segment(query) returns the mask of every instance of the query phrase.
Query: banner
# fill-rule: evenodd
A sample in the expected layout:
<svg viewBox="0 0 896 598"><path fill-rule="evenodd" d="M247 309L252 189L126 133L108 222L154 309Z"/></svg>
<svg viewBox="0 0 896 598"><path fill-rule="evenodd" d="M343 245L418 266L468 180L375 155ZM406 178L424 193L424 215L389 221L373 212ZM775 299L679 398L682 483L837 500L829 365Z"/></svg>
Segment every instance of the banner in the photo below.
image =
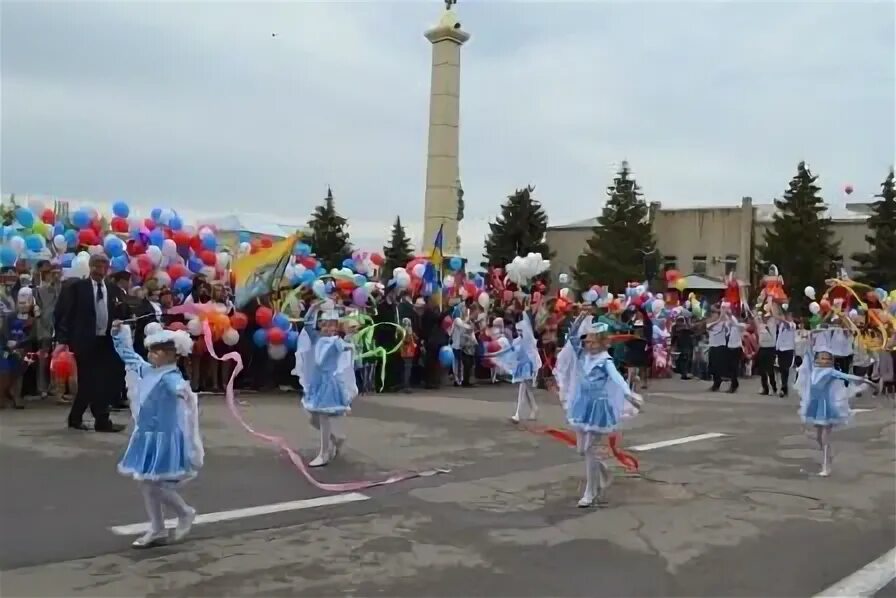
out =
<svg viewBox="0 0 896 598"><path fill-rule="evenodd" d="M299 236L294 234L287 238L274 244L269 248L236 259L231 267L234 279L234 303L239 310L253 299L279 289L281 281Z"/></svg>

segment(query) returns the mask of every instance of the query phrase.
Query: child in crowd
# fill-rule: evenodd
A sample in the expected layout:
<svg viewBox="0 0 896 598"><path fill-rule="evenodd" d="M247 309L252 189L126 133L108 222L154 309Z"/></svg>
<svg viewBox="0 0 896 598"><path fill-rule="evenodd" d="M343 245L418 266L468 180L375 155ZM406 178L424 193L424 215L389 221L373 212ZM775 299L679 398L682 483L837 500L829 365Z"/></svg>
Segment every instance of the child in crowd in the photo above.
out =
<svg viewBox="0 0 896 598"><path fill-rule="evenodd" d="M412 328L412 323L410 318L402 318L402 325L404 333L401 348L401 355L403 362L403 390L406 394L411 392L411 377L413 369L418 353L418 340Z"/></svg>
<svg viewBox="0 0 896 598"><path fill-rule="evenodd" d="M6 316L3 328L3 346L0 351L4 351L5 371L0 379L0 400L4 403L11 402L16 409L23 409L25 405L22 389L23 379L26 372L35 360L37 345L36 329L34 325L34 310L32 289L28 287L22 287L17 294L15 312Z"/></svg>
<svg viewBox="0 0 896 598"><path fill-rule="evenodd" d="M199 431L197 398L177 367L178 356L189 355L193 342L187 332L165 330L156 322L146 326L144 343L147 350L147 361L140 357L133 349L130 328L115 320L112 325L113 343L118 354L125 363L128 397L135 425L127 448L118 466L119 472L139 482L150 522L148 531L131 545L139 549L165 544L170 538L165 526L164 511L166 507L174 512L178 520L172 537L177 542L189 532L197 512L185 502L176 490L178 485L196 476L204 461L204 451Z"/></svg>

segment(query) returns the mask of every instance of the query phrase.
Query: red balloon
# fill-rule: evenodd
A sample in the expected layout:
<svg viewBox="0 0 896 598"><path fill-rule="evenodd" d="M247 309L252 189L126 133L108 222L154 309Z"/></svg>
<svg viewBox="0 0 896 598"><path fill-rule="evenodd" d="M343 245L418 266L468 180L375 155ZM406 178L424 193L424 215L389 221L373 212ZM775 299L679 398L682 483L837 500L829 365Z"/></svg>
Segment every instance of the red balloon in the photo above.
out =
<svg viewBox="0 0 896 598"><path fill-rule="evenodd" d="M84 245L95 245L99 244L99 240L97 234L94 230L89 228L85 228L78 232L78 238L79 244Z"/></svg>
<svg viewBox="0 0 896 598"><path fill-rule="evenodd" d="M445 316L445 317L442 322L442 326L445 331L447 332L450 328L452 326L453 322L452 318L449 316Z"/></svg>
<svg viewBox="0 0 896 598"><path fill-rule="evenodd" d="M202 243L201 238L197 235L193 235L190 240L189 243L190 248L196 253L199 254L202 250Z"/></svg>
<svg viewBox="0 0 896 598"><path fill-rule="evenodd" d="M273 316L273 312L270 308L266 307L259 307L256 311L255 315L256 323L263 328L267 328L271 326Z"/></svg>
<svg viewBox="0 0 896 598"><path fill-rule="evenodd" d="M182 230L173 233L172 237L176 245L180 248L187 248L190 244L191 238L190 234Z"/></svg>
<svg viewBox="0 0 896 598"><path fill-rule="evenodd" d="M240 312L235 312L230 318L231 327L239 331L243 330L247 327L248 323L248 319L246 315Z"/></svg>
<svg viewBox="0 0 896 598"><path fill-rule="evenodd" d="M269 343L273 345L280 345L284 343L286 338L286 333L282 329L274 327L275 328L271 328L267 331L267 335Z"/></svg>
<svg viewBox="0 0 896 598"><path fill-rule="evenodd" d="M370 256L370 258L371 262L378 267L383 265L384 263L384 257L379 254L375 253Z"/></svg>
<svg viewBox="0 0 896 598"><path fill-rule="evenodd" d="M270 238L266 237L262 237L260 240L260 246L263 248L268 248L272 247L273 243L273 242Z"/></svg>
<svg viewBox="0 0 896 598"><path fill-rule="evenodd" d="M500 350L501 346L497 341L491 341L486 343L485 350L489 353L494 353Z"/></svg>
<svg viewBox="0 0 896 598"><path fill-rule="evenodd" d="M208 266L215 266L217 259L214 251L206 250L201 252L199 256L203 263Z"/></svg>
<svg viewBox="0 0 896 598"><path fill-rule="evenodd" d="M127 233L129 229L128 221L124 218L118 217L113 217L110 223L112 231L116 233Z"/></svg>
<svg viewBox="0 0 896 598"><path fill-rule="evenodd" d="M176 321L171 323L168 327L169 330L176 331L181 331L186 330L186 325L182 322Z"/></svg>
<svg viewBox="0 0 896 598"><path fill-rule="evenodd" d="M307 269L311 270L315 270L319 264L315 258L308 256L304 257L300 258L299 262Z"/></svg>
<svg viewBox="0 0 896 598"><path fill-rule="evenodd" d="M97 218L90 223L90 227L98 234L96 235L101 235L102 233L102 225L101 223Z"/></svg>
<svg viewBox="0 0 896 598"><path fill-rule="evenodd" d="M676 269L672 269L665 272L664 276L667 283L671 284L681 277L680 273Z"/></svg>
<svg viewBox="0 0 896 598"><path fill-rule="evenodd" d="M146 218L144 221L144 227L150 231L155 229L156 228L156 224L154 220L150 218Z"/></svg>
<svg viewBox="0 0 896 598"><path fill-rule="evenodd" d="M51 373L56 379L63 380L70 378L75 373L75 362L74 355L68 351L60 351L53 356L51 360L50 367Z"/></svg>
<svg viewBox="0 0 896 598"><path fill-rule="evenodd" d="M54 225L56 220L55 213L51 208L47 208L42 211L41 216L41 220L45 223L50 225Z"/></svg>
<svg viewBox="0 0 896 598"><path fill-rule="evenodd" d="M178 264L173 264L168 267L167 273L173 282L180 278L188 275L188 269L184 265Z"/></svg>
<svg viewBox="0 0 896 598"><path fill-rule="evenodd" d="M502 294L502 298L504 303L508 303L512 300L513 296L513 292L509 290L504 290Z"/></svg>
<svg viewBox="0 0 896 598"><path fill-rule="evenodd" d="M127 251L128 255L133 256L141 255L145 253L146 247L140 242L137 240L131 239L126 242Z"/></svg>

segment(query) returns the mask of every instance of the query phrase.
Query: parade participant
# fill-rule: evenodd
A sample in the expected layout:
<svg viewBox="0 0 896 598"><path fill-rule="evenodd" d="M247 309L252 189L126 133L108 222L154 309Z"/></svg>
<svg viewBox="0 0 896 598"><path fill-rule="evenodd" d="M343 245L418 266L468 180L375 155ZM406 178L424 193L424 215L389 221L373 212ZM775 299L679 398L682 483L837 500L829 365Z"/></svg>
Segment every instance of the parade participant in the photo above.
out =
<svg viewBox="0 0 896 598"><path fill-rule="evenodd" d="M353 347L339 336L339 315L331 304L318 316L319 306L311 307L306 314L305 324L298 340L295 371L304 390L302 405L311 415L311 424L320 431L320 449L318 455L308 464L312 467L324 466L336 457L345 440L344 434L340 431L339 418L349 413L351 403L358 393L353 366Z"/></svg>
<svg viewBox="0 0 896 598"><path fill-rule="evenodd" d="M411 319L406 317L402 319L402 325L404 332L400 351L404 366L403 373L403 392L407 393L411 392L412 371L417 358L418 346L418 338L414 332Z"/></svg>
<svg viewBox="0 0 896 598"><path fill-rule="evenodd" d="M821 341L814 344L816 353L814 357L810 351L805 355L796 380L795 387L801 398L799 410L799 415L804 423L814 427L818 446L822 453L822 466L818 475L825 477L830 474L832 461L830 435L833 428L847 424L851 414L849 399L861 392L864 384L870 384L867 380L837 371L834 366L834 357L829 343ZM854 382L853 386L847 388L848 382Z"/></svg>
<svg viewBox="0 0 896 598"><path fill-rule="evenodd" d="M777 319L775 350L780 379L780 387L779 396L783 398L788 396L788 386L790 370L794 362L796 339L796 324L791 313L785 312L782 318Z"/></svg>
<svg viewBox="0 0 896 598"><path fill-rule="evenodd" d="M607 335L609 328L605 323L595 323L585 317L580 317L572 325L567 343L558 357L555 375L561 400L565 407L568 422L576 432L576 445L578 453L584 457L586 474L586 484L584 493L577 505L582 508L591 507L594 503L605 504L605 493L612 480L608 467L601 461L597 452L601 436L613 432L623 418L632 416L640 409L643 402L640 396L632 391L626 381L617 370L608 352L609 343Z"/></svg>
<svg viewBox="0 0 896 598"><path fill-rule="evenodd" d="M727 367L730 379L729 393L736 393L739 387L738 377L740 372L743 349L743 338L745 333L746 327L743 323L739 322L731 312L729 307L724 304L722 310L724 315L727 319L726 325L727 335Z"/></svg>
<svg viewBox="0 0 896 598"><path fill-rule="evenodd" d="M775 320L766 312L753 318L758 338L758 350L756 358L756 363L760 378L762 390L760 394L765 395L773 394L778 392L774 369L777 326Z"/></svg>
<svg viewBox="0 0 896 598"><path fill-rule="evenodd" d="M851 371L854 351L853 347L854 335L847 325L842 324L832 328L830 334L830 351L834 358L834 367L841 372L849 374ZM839 318L845 318L846 316L841 314Z"/></svg>
<svg viewBox="0 0 896 598"><path fill-rule="evenodd" d="M164 522L164 508L170 509L178 516L173 538L176 542L188 534L196 514L196 510L186 504L176 490L177 485L195 477L203 464L204 451L199 432L197 398L177 367L177 359L190 353L193 342L187 332L164 330L156 322L147 326L145 340L148 356L147 362L134 351L130 328L116 319L111 330L115 350L125 364L129 400L135 424L128 446L118 466L119 472L139 482L149 520L149 530L131 544L135 548L147 548L166 543L169 537Z"/></svg>
<svg viewBox="0 0 896 598"><path fill-rule="evenodd" d="M709 369L713 382L710 390L714 392L719 391L722 381L722 377L726 367L727 361L727 331L726 320L723 319L721 311L717 307L713 307L711 313L711 319L706 323L706 328L708 336L709 356Z"/></svg>
<svg viewBox="0 0 896 598"><path fill-rule="evenodd" d="M527 420L537 420L538 408L535 400L534 391L535 376L543 364L537 348L537 343L534 333L530 310L525 310L520 321L515 325L518 335L509 347L491 356L497 365L511 376L511 381L519 385L516 411L511 418L512 423L519 423L524 413L528 411Z"/></svg>

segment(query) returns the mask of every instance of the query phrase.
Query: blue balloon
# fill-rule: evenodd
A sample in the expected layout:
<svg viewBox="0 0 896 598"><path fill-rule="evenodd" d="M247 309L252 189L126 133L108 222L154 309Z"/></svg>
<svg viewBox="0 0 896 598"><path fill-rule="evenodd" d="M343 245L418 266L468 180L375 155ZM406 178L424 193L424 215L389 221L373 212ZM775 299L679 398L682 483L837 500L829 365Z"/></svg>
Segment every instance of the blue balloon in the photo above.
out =
<svg viewBox="0 0 896 598"><path fill-rule="evenodd" d="M183 223L180 217L174 215L169 221L169 226L172 231L177 231L182 229Z"/></svg>
<svg viewBox="0 0 896 598"><path fill-rule="evenodd" d="M128 256L120 252L119 254L111 259L110 267L114 272L118 272L123 271L128 267L129 261Z"/></svg>
<svg viewBox="0 0 896 598"><path fill-rule="evenodd" d="M260 328L253 333L253 341L256 346L260 348L265 347L268 341L268 337L267 330L263 328Z"/></svg>
<svg viewBox="0 0 896 598"><path fill-rule="evenodd" d="M124 245L120 239L116 238L108 238L104 243L104 247L106 254L112 258L116 258L122 255L124 251Z"/></svg>
<svg viewBox="0 0 896 598"><path fill-rule="evenodd" d="M316 276L314 272L310 270L305 270L300 277L301 282L305 284L309 284L315 280Z"/></svg>
<svg viewBox="0 0 896 598"><path fill-rule="evenodd" d="M311 251L311 247L304 243L298 243L294 249L294 254L298 256L303 257L310 255Z"/></svg>
<svg viewBox="0 0 896 598"><path fill-rule="evenodd" d="M443 346L439 351L439 360L442 366L446 368L449 368L453 367L454 361L454 355L451 347L447 346Z"/></svg>
<svg viewBox="0 0 896 598"><path fill-rule="evenodd" d="M12 226L3 226L2 233L2 238L4 242L9 239L17 233L16 228Z"/></svg>
<svg viewBox="0 0 896 598"><path fill-rule="evenodd" d="M475 286L479 289L482 289L484 285L484 278L480 275L477 274L474 278L474 282Z"/></svg>
<svg viewBox="0 0 896 598"><path fill-rule="evenodd" d="M343 267L351 269L353 272L355 269L355 264L354 260L350 258L346 258L342 263Z"/></svg>
<svg viewBox="0 0 896 598"><path fill-rule="evenodd" d="M201 242L204 249L214 251L217 247L217 241L214 235L207 235L202 236Z"/></svg>
<svg viewBox="0 0 896 598"><path fill-rule="evenodd" d="M354 282L356 286L360 287L364 285L367 281L366 277L365 276L360 274L356 274L354 277Z"/></svg>
<svg viewBox="0 0 896 598"><path fill-rule="evenodd" d="M34 215L29 209L20 207L15 210L15 216L17 221L25 228L31 228L34 223Z"/></svg>
<svg viewBox="0 0 896 598"><path fill-rule="evenodd" d="M2 246L0 249L0 264L4 267L10 267L15 266L17 260L17 256L15 251L11 248L7 246Z"/></svg>
<svg viewBox="0 0 896 598"><path fill-rule="evenodd" d="M327 270L322 266L318 265L315 269L315 273L316 277L318 277L323 276L327 274Z"/></svg>
<svg viewBox="0 0 896 598"><path fill-rule="evenodd" d="M53 236L60 235L64 235L65 231L65 227L62 223L58 222L54 225L53 230Z"/></svg>
<svg viewBox="0 0 896 598"><path fill-rule="evenodd" d="M249 232L245 231L241 231L239 234L239 240L241 243L244 242L250 242L251 240L251 235Z"/></svg>
<svg viewBox="0 0 896 598"><path fill-rule="evenodd" d="M77 210L72 214L71 219L72 224L77 228L80 229L86 228L90 223L91 218L89 214L85 211L81 210Z"/></svg>
<svg viewBox="0 0 896 598"><path fill-rule="evenodd" d="M26 237L25 242L26 247L29 251L36 252L42 251L40 250L44 248L44 238L37 234L31 234Z"/></svg>
<svg viewBox="0 0 896 598"><path fill-rule="evenodd" d="M75 256L73 253L66 253L62 255L61 264L63 268L70 268L72 263Z"/></svg>
<svg viewBox="0 0 896 598"><path fill-rule="evenodd" d="M190 257L187 261L187 266L190 271L194 273L198 273L203 269L204 265L202 261L194 257Z"/></svg>
<svg viewBox="0 0 896 598"><path fill-rule="evenodd" d="M64 236L66 240L67 246L70 248L76 247L78 243L77 233L73 230L69 229L64 232Z"/></svg>
<svg viewBox="0 0 896 598"><path fill-rule="evenodd" d="M274 315L272 321L272 325L284 331L289 331L291 327L291 324L288 317L282 313L278 313Z"/></svg>
<svg viewBox="0 0 896 598"><path fill-rule="evenodd" d="M153 221L157 222L161 219L162 210L161 208L153 208L150 215Z"/></svg>
<svg viewBox="0 0 896 598"><path fill-rule="evenodd" d="M294 351L296 350L299 336L298 332L294 330L290 330L287 334L286 341L286 345L289 350Z"/></svg>
<svg viewBox="0 0 896 598"><path fill-rule="evenodd" d="M159 247L161 247L165 239L164 233L161 229L157 228L151 231L149 236L150 244Z"/></svg>
<svg viewBox="0 0 896 598"><path fill-rule="evenodd" d="M130 212L129 207L126 203L122 201L118 201L113 204L112 209L113 213L116 217L125 218L129 216Z"/></svg>
<svg viewBox="0 0 896 598"><path fill-rule="evenodd" d="M462 259L458 257L452 257L449 261L449 265L450 269L456 271L460 270L463 265Z"/></svg>
<svg viewBox="0 0 896 598"><path fill-rule="evenodd" d="M177 292L181 294L187 294L191 291L193 286L192 281L189 277L184 276L179 278L174 282L173 289Z"/></svg>

